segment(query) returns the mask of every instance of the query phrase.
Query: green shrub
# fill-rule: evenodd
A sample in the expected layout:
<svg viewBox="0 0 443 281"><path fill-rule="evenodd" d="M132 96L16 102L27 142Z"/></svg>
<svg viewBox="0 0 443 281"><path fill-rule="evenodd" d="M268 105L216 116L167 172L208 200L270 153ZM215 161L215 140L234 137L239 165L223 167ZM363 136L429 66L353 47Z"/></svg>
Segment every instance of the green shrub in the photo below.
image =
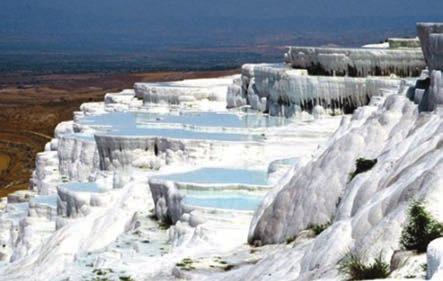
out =
<svg viewBox="0 0 443 281"><path fill-rule="evenodd" d="M356 161L356 170L352 173L350 175L350 181L357 175L361 173L363 173L371 169L377 163L377 159L372 159L358 158Z"/></svg>
<svg viewBox="0 0 443 281"><path fill-rule="evenodd" d="M194 265L193 267L194 261L192 259L188 258L185 258L181 261L177 263L176 262L176 266L181 268L183 270L190 271L195 269Z"/></svg>
<svg viewBox="0 0 443 281"><path fill-rule="evenodd" d="M408 219L407 224L403 230L401 236L400 242L404 249L409 250L416 250L420 253L425 252L429 243L433 240L442 236L443 236L443 225L436 221L425 209L423 203L417 201L413 201L411 205L408 212Z"/></svg>
<svg viewBox="0 0 443 281"><path fill-rule="evenodd" d="M298 237L294 235L295 236L290 236L286 238L286 244L289 244L293 242Z"/></svg>
<svg viewBox="0 0 443 281"><path fill-rule="evenodd" d="M307 228L310 229L316 234L314 235L319 235L321 233L327 228L331 225L331 222L328 222L324 224L312 225L311 225Z"/></svg>
<svg viewBox="0 0 443 281"><path fill-rule="evenodd" d="M357 254L350 252L339 262L339 271L343 274L350 280L360 280L381 279L386 278L390 275L389 268L389 264L385 263L380 255L379 257L375 259L373 263L367 264L363 264L361 257Z"/></svg>

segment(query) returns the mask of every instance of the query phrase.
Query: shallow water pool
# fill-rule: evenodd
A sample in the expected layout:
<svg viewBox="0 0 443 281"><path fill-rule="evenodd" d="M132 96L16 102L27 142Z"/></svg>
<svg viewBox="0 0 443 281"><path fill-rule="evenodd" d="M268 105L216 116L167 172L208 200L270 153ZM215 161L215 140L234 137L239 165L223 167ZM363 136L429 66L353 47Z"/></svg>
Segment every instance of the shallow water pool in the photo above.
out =
<svg viewBox="0 0 443 281"><path fill-rule="evenodd" d="M182 202L187 205L202 207L207 208L228 209L233 210L256 210L262 200L262 196L244 193L234 192L221 192L201 191L199 192L185 192L186 195Z"/></svg>
<svg viewBox="0 0 443 281"><path fill-rule="evenodd" d="M48 205L48 206L56 208L57 206L57 200L58 196L55 194L53 195L39 195L33 198L32 201L33 203L38 204Z"/></svg>
<svg viewBox="0 0 443 281"><path fill-rule="evenodd" d="M85 125L94 126L99 132L119 136L125 135L143 136L141 135L164 137L188 139L203 139L227 141L245 141L252 140L256 141L264 139L260 134L248 132L248 134L243 133L223 132L210 132L198 130L204 128L234 128L239 129L256 128L286 125L292 121L284 118L267 116L262 114L242 114L207 112L190 112L171 114L165 114L138 112L112 112L104 114L84 117L77 122ZM187 129L183 128L171 128L166 125L186 125ZM165 125L161 128L157 125Z"/></svg>
<svg viewBox="0 0 443 281"><path fill-rule="evenodd" d="M60 185L60 187L68 190L77 192L81 192L98 193L105 192L108 190L100 188L97 184L93 182L88 183L74 182L70 182L72 183L68 183Z"/></svg>
<svg viewBox="0 0 443 281"><path fill-rule="evenodd" d="M81 124L96 126L109 126L122 128L139 124L148 124L152 123L167 124L179 124L206 127L246 128L255 128L287 125L292 122L290 119L278 117L269 116L258 113L249 113L243 114L208 112L181 112L165 114L144 112L111 112L109 113L82 117L78 122Z"/></svg>
<svg viewBox="0 0 443 281"><path fill-rule="evenodd" d="M207 184L234 184L255 185L264 186L268 184L267 175L267 171L255 170L239 169L217 168L204 168L188 172L167 175L155 177L160 179L186 183Z"/></svg>
<svg viewBox="0 0 443 281"><path fill-rule="evenodd" d="M79 123L95 127L99 134L118 136L151 136L181 139L212 140L223 141L259 141L264 138L259 134L248 134L224 132L213 132L201 131L193 129L160 127L156 125L149 126L149 121L152 124L165 124L169 123L178 124L187 124L198 125L199 121L202 124L206 123L211 124L215 127L224 127L219 125L215 117L210 120L209 116L217 113L207 113L207 116L201 116L189 114L178 115L176 116L163 114L161 118L159 114L127 112L113 112L111 113L93 116L88 116L81 119ZM233 114L220 114L224 119L237 118ZM227 115L233 115L228 118Z"/></svg>

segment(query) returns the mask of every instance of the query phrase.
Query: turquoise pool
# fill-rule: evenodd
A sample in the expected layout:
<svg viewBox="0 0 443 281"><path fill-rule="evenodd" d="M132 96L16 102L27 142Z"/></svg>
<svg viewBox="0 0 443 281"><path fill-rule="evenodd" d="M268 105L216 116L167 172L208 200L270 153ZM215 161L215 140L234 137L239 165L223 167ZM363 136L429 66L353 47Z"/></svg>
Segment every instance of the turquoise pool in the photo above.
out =
<svg viewBox="0 0 443 281"><path fill-rule="evenodd" d="M154 177L160 179L186 183L207 184L234 184L255 185L264 186L268 184L267 177L267 172L259 170L236 169L220 168L204 168L188 172L167 175Z"/></svg>

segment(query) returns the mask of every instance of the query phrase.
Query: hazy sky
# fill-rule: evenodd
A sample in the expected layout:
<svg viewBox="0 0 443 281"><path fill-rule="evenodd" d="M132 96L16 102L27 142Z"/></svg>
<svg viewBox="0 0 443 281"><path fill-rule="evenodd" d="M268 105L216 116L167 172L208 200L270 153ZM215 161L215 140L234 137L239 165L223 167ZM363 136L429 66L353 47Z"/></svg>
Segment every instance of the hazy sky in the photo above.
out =
<svg viewBox="0 0 443 281"><path fill-rule="evenodd" d="M0 0L0 49L17 48L31 49L36 48L50 49L67 48L88 50L100 48L109 49L140 49L148 47L181 46L200 46L239 45L254 42L282 42L296 40L291 37L307 32L319 37L335 34L343 34L363 32L381 32L380 38L386 33L414 33L414 23L418 21L433 20L443 20L443 0L267 0L166 0L160 1L144 0Z"/></svg>

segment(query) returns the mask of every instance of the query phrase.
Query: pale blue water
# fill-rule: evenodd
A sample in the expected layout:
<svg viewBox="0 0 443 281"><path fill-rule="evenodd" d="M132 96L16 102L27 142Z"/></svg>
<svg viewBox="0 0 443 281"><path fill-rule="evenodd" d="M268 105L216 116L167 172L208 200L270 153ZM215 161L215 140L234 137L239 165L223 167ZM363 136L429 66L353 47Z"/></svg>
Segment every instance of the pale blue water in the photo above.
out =
<svg viewBox="0 0 443 281"><path fill-rule="evenodd" d="M206 132L183 129L163 128L123 128L125 129L112 130L105 133L105 135L118 136L149 136L170 138L179 139L205 140L226 141L258 141L263 140L263 136L255 134L244 134L228 133Z"/></svg>
<svg viewBox="0 0 443 281"><path fill-rule="evenodd" d="M79 122L80 124L106 126L118 128L123 128L130 125L135 124L135 118L134 114L126 112L112 112L110 113L102 114L98 115L86 116L80 119Z"/></svg>
<svg viewBox="0 0 443 281"><path fill-rule="evenodd" d="M187 183L210 184L234 184L257 185L267 185L267 172L259 170L234 169L220 168L203 168L197 170L184 173L180 173L161 176L155 177L161 179Z"/></svg>
<svg viewBox="0 0 443 281"><path fill-rule="evenodd" d="M178 115L160 115L160 114L148 116L144 113L136 113L136 119L137 123L142 124L148 122L152 122L170 124L181 124L194 126L211 127L242 128L255 128L276 126L280 126L288 124L292 121L288 119L279 117L273 117L255 113L256 114L244 114L240 115L228 113L204 112L189 112Z"/></svg>
<svg viewBox="0 0 443 281"><path fill-rule="evenodd" d="M187 193L184 199L183 198L183 203L186 205L196 206L208 208L229 209L234 210L255 210L259 205L263 197L254 195L231 192L207 192L203 191L201 192L197 192Z"/></svg>
<svg viewBox="0 0 443 281"><path fill-rule="evenodd" d="M194 126L226 128L256 128L287 125L293 121L286 118L269 116L261 114L253 113L239 115L231 113L203 112L188 112L177 114L165 114L138 112L112 112L110 113L93 116L87 116L78 121L82 124L107 126L111 126L115 128L119 128L132 127L141 124L157 123L162 124L180 124Z"/></svg>
<svg viewBox="0 0 443 281"><path fill-rule="evenodd" d="M26 216L27 216L29 208L29 204L28 202L25 202L21 203L11 203L7 204L7 212L3 214L4 218L7 218L15 220L19 220Z"/></svg>
<svg viewBox="0 0 443 281"><path fill-rule="evenodd" d="M157 114L145 113L115 112L93 116L88 116L81 119L79 123L98 127L97 129L100 134L115 136L148 136L163 137L179 139L211 140L222 141L259 141L263 139L263 136L256 134L227 133L221 132L212 132L198 131L189 129L167 128L149 127L145 122L162 122L160 121L155 121L161 116ZM204 117L193 116L184 114L185 121L189 124L197 123L198 120ZM182 118L179 116L163 115L171 119L172 122L178 122ZM145 124L137 124L137 119L143 118ZM216 120L209 121L209 123L213 122L215 126ZM226 115L225 118L229 119Z"/></svg>
<svg viewBox="0 0 443 281"><path fill-rule="evenodd" d="M68 183L61 185L61 187L72 191L80 192L84 192L97 193L106 192L107 190L99 188L99 187L96 183L92 182L90 183L70 182L72 183Z"/></svg>
<svg viewBox="0 0 443 281"><path fill-rule="evenodd" d="M199 131L194 129L172 128L160 128L156 126L150 127L150 124L180 124L189 126L223 128L255 128L286 125L291 122L287 119L278 117L271 117L260 114L249 114L241 115L226 113L205 112L193 113L191 112L183 113L179 115L167 114L124 112L114 112L100 115L83 117L79 122L82 124L99 127L97 129L103 133L118 136L152 136L185 139L210 140L229 141L258 141L263 140L263 135L251 133L246 134L238 133L213 132Z"/></svg>
<svg viewBox="0 0 443 281"><path fill-rule="evenodd" d="M39 195L33 198L32 201L33 202L37 204L41 204L48 205L48 206L56 208L57 206L57 200L58 196L55 194L53 195Z"/></svg>

